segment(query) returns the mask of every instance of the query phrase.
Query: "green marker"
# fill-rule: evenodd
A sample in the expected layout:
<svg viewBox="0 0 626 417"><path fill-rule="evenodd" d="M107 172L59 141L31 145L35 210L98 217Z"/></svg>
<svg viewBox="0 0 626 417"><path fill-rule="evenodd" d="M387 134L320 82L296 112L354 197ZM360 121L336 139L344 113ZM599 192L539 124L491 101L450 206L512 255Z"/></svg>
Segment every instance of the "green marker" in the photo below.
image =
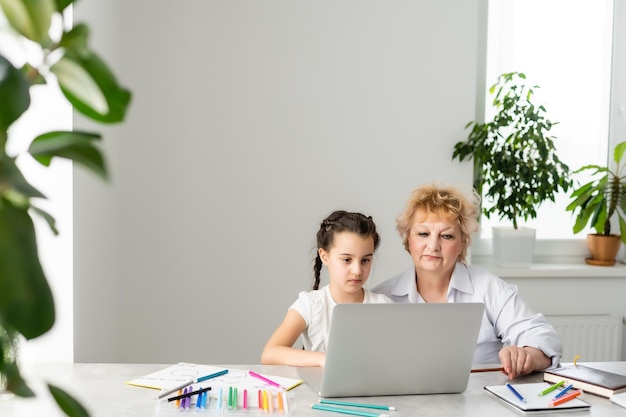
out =
<svg viewBox="0 0 626 417"><path fill-rule="evenodd" d="M543 396L553 391L559 387L563 385L564 385L565 381L561 381L549 387L537 395L539 396Z"/></svg>

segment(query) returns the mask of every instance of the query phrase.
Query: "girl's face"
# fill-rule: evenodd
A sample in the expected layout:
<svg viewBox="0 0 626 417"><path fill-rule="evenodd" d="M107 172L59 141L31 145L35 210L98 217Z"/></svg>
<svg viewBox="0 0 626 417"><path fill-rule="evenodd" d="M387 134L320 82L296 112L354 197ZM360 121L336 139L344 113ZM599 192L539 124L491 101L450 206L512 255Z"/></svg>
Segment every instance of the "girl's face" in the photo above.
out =
<svg viewBox="0 0 626 417"><path fill-rule="evenodd" d="M360 292L362 287L368 279L370 273L374 252L374 241L372 237L364 237L352 232L341 232L335 234L333 245L328 252L323 249L319 249L319 255L324 265L328 268L330 284L339 290L349 293L353 293Z"/></svg>
<svg viewBox="0 0 626 417"><path fill-rule="evenodd" d="M457 220L454 216L447 217L427 212L418 211L412 217L408 240L410 253L419 276L419 270L439 273L444 278L450 278L453 269L463 249L462 233Z"/></svg>

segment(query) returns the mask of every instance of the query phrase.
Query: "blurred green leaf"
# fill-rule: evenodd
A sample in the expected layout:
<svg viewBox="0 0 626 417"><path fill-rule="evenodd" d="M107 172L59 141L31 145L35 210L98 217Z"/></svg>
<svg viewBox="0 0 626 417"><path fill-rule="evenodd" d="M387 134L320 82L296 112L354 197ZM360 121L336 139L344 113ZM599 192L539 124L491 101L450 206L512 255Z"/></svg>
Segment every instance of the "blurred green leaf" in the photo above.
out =
<svg viewBox="0 0 626 417"><path fill-rule="evenodd" d="M40 44L45 47L50 44L49 32L52 16L56 11L56 5L54 0L0 0L0 5L11 26L19 33L27 38Z"/></svg>
<svg viewBox="0 0 626 417"><path fill-rule="evenodd" d="M59 157L66 158L78 163L87 168L102 178L107 180L107 173L103 156L99 149L93 144L100 140L100 135L94 133L74 131L75 132L60 131L56 131L43 134L34 139L29 148L29 151L34 158L41 163L48 166L53 157Z"/></svg>
<svg viewBox="0 0 626 417"><path fill-rule="evenodd" d="M93 52L88 53L83 50L78 51L68 49L65 56L61 60L51 67L51 71L58 77L60 87L65 96L78 111L91 119L104 123L115 123L123 121L131 96L129 91L119 86L114 76L103 61Z"/></svg>
<svg viewBox="0 0 626 417"><path fill-rule="evenodd" d="M1 361L1 371L3 375L6 375L7 381L7 389L17 395L21 397L34 397L35 393L30 389L22 378L16 363L14 361L8 362Z"/></svg>
<svg viewBox="0 0 626 417"><path fill-rule="evenodd" d="M55 400L59 406L65 413L68 417L88 417L89 415L88 411L77 401L75 399L62 389L51 384L48 385L49 390Z"/></svg>
<svg viewBox="0 0 626 417"><path fill-rule="evenodd" d="M70 51L74 54L79 55L89 54L91 52L88 48L87 42L89 34L89 29L87 25L82 23L78 23L69 31L64 33L60 42L60 45Z"/></svg>
<svg viewBox="0 0 626 417"><path fill-rule="evenodd" d="M0 97L3 97L0 101L0 130L4 131L8 130L9 126L23 114L30 105L29 85L21 71L14 67L4 56L0 54Z"/></svg>
<svg viewBox="0 0 626 417"><path fill-rule="evenodd" d="M60 86L66 96L81 103L93 112L103 115L109 113L109 107L103 92L101 91L96 82L92 77L80 63L67 57L63 57L51 67L51 71L56 75Z"/></svg>
<svg viewBox="0 0 626 417"><path fill-rule="evenodd" d="M31 210L43 218L46 222L50 228L53 233L53 234L58 235L59 233L58 229L56 227L56 222L53 216L48 213L48 212L33 205L30 206Z"/></svg>
<svg viewBox="0 0 626 417"><path fill-rule="evenodd" d="M0 189L4 193L16 192L27 198L47 198L41 192L30 184L25 178L17 166L14 158L10 158L6 156L0 161Z"/></svg>
<svg viewBox="0 0 626 417"><path fill-rule="evenodd" d="M51 291L42 269L39 261L34 227L26 208L18 208L5 198L0 198L0 316L11 326L18 331L28 339L38 337L50 330L55 320L55 309Z"/></svg>
<svg viewBox="0 0 626 417"><path fill-rule="evenodd" d="M75 2L73 1L75 0L55 0L56 6L58 11L60 12L64 11L66 7Z"/></svg>

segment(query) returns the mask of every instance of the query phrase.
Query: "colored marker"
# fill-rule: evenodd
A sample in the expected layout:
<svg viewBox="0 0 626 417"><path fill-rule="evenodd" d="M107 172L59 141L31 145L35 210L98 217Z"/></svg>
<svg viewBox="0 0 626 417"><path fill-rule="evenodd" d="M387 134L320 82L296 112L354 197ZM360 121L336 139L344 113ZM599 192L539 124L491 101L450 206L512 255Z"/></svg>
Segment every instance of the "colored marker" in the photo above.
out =
<svg viewBox="0 0 626 417"><path fill-rule="evenodd" d="M160 394L157 398L161 399L171 394L192 384L193 384L205 381L209 379L217 377L228 373L228 369L226 369L221 371L188 381L178 386Z"/></svg>
<svg viewBox="0 0 626 417"><path fill-rule="evenodd" d="M201 407L202 402L202 398L204 394L204 391L198 390L199 391L200 391L197 396L196 403L196 409L200 409Z"/></svg>
<svg viewBox="0 0 626 417"><path fill-rule="evenodd" d="M269 413L273 413L273 398L272 391L266 391L268 396L268 411Z"/></svg>
<svg viewBox="0 0 626 417"><path fill-rule="evenodd" d="M311 407L313 409L333 412L353 415L365 417L389 417L389 414L379 414L374 412L370 412L360 411L343 408L324 405L318 404L312 404Z"/></svg>
<svg viewBox="0 0 626 417"><path fill-rule="evenodd" d="M281 389L283 390L286 389L276 382L273 381L259 374L249 370L248 374L253 377L258 379L268 384Z"/></svg>
<svg viewBox="0 0 626 417"><path fill-rule="evenodd" d="M575 390L568 394L561 397L557 399L557 398L553 399L551 403L552 406L556 406L560 404L564 403L573 399L580 395L583 392L580 390Z"/></svg>
<svg viewBox="0 0 626 417"><path fill-rule="evenodd" d="M263 411L267 411L269 410L268 403L267 391L265 390L263 390Z"/></svg>
<svg viewBox="0 0 626 417"><path fill-rule="evenodd" d="M243 409L246 410L247 410L247 389L244 389L243 392Z"/></svg>
<svg viewBox="0 0 626 417"><path fill-rule="evenodd" d="M174 401L182 399L211 390L211 387L205 387L207 388L202 388L195 391L187 391L186 393L171 397L166 400L169 402Z"/></svg>
<svg viewBox="0 0 626 417"><path fill-rule="evenodd" d="M329 404L347 406L366 408L386 410L395 410L395 407L391 406L377 405L361 403L345 402L326 399L322 399L318 401L323 404Z"/></svg>
<svg viewBox="0 0 626 417"><path fill-rule="evenodd" d="M278 392L277 395L277 406L280 413L284 413L284 407L283 396L283 392Z"/></svg>
<svg viewBox="0 0 626 417"><path fill-rule="evenodd" d="M563 397L573 386L574 385L570 384L567 386L554 397L553 400L556 399Z"/></svg>
<svg viewBox="0 0 626 417"><path fill-rule="evenodd" d="M258 390L258 407L259 409L263 409L263 398L262 391L260 390Z"/></svg>
<svg viewBox="0 0 626 417"><path fill-rule="evenodd" d="M526 403L526 401L523 397L511 384L507 383L506 382L506 387L521 401L525 403Z"/></svg>
<svg viewBox="0 0 626 417"><path fill-rule="evenodd" d="M282 393L283 405L284 410L284 414L289 415L290 411L289 408L289 404L288 395L286 391L283 391Z"/></svg>
<svg viewBox="0 0 626 417"><path fill-rule="evenodd" d="M538 394L538 396L544 396L549 393L553 391L564 384L566 382L563 380L559 382L545 389L545 390Z"/></svg>
<svg viewBox="0 0 626 417"><path fill-rule="evenodd" d="M222 410L223 404L223 390L224 389L220 388L218 394L217 404L217 408L218 410Z"/></svg>

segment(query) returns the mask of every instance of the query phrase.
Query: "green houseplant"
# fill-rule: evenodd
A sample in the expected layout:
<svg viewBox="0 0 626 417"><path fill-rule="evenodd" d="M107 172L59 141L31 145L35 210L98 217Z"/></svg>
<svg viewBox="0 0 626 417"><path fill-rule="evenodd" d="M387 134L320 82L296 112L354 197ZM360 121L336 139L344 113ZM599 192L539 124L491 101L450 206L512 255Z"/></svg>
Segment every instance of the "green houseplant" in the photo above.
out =
<svg viewBox="0 0 626 417"><path fill-rule="evenodd" d="M537 214L536 209L546 200L555 201L555 195L560 191L567 191L571 184L569 177L569 167L558 158L554 142L555 137L549 134L555 123L546 118L544 106L533 104L534 87L527 87L525 74L517 72L500 74L495 84L490 87L489 92L493 97L492 105L496 111L492 121L482 123L475 121L469 122L465 127L470 130L467 140L455 143L452 158L460 161L473 160L474 168L473 186L482 199L481 211L488 218L495 214L502 220L510 221L514 230L520 229L520 222L536 218ZM531 230L531 246L525 260L508 262L504 260L497 261L503 266L523 266L531 263L534 249L534 230ZM494 252L498 258L502 245L494 243ZM522 253L519 247L515 252Z"/></svg>
<svg viewBox="0 0 626 417"><path fill-rule="evenodd" d="M588 234L587 241L592 257L586 260L587 263L597 265L613 265L621 243L626 243L626 160L624 156L626 152L626 140L614 146L613 155L614 166L612 170L610 166L588 165L579 168L574 174L586 172L591 174L591 181L581 185L572 191L571 196L572 201L565 210L576 213L573 233L579 233L588 226L595 229L596 233ZM621 235L612 234L612 220L618 220Z"/></svg>
<svg viewBox="0 0 626 417"><path fill-rule="evenodd" d="M0 0L2 30L21 48L20 64L14 64L0 52L0 190L0 329L0 374L7 390L18 396L27 397L35 395L20 373L18 365L9 351L17 337L36 338L48 332L55 322L55 305L49 285L39 260L34 226L31 216L41 216L56 235L55 218L40 208L37 202L47 198L29 182L18 166L18 158L33 158L45 166L49 166L54 157L69 159L106 179L107 171L98 142L100 137L99 133L80 131L50 131L33 138L27 152L12 156L7 150L7 145L11 140L11 127L26 113L31 101L31 90L42 84L57 85L73 108L88 118L101 123L115 123L123 121L131 96L127 90L119 85L108 67L88 45L89 27L84 24L67 25L65 10L74 0ZM64 412L70 416L88 415L84 407L58 386L48 384L49 391ZM34 56L26 52L37 50Z"/></svg>

